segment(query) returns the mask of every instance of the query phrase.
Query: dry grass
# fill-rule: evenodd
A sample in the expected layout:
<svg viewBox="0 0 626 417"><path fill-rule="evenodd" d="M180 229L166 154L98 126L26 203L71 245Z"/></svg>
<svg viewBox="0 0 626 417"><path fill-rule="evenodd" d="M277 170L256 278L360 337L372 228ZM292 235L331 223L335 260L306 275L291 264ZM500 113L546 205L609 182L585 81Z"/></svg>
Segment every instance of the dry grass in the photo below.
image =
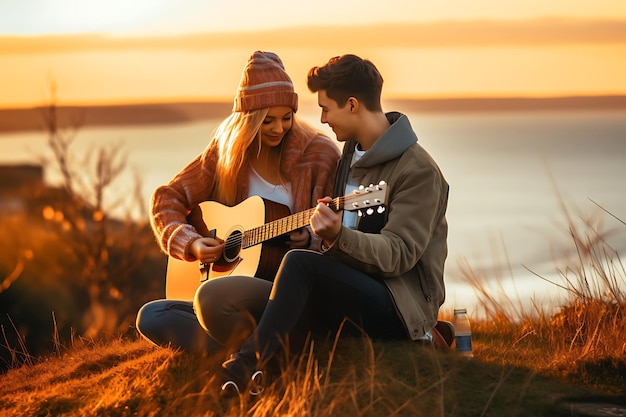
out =
<svg viewBox="0 0 626 417"><path fill-rule="evenodd" d="M261 398L220 399L217 394L219 359L158 348L136 338L110 338L97 341L78 338L65 347L55 335L55 352L47 357L33 358L19 346L14 348L15 357L28 358L0 378L0 415L57 416L235 416L239 417L300 416L578 416L600 415L598 400L613 403L613 415L626 415L626 338L625 291L626 273L617 253L610 248L596 224L585 223L581 229L570 220L568 230L573 245L572 256L555 262L563 294L556 311L548 311L537 304L525 309L520 302L492 292L479 283L491 278L475 273L467 263L464 267L465 278L473 284L485 315L473 321L475 360L469 360L405 342L374 342L368 339L342 339L313 345L306 354L283 358ZM582 401L595 402L598 414L575 405Z"/></svg>
<svg viewBox="0 0 626 417"><path fill-rule="evenodd" d="M581 388L545 379L530 372L510 367L497 367L401 342L391 343L372 343L366 340L355 339L342 341L335 349L319 349L324 353L302 355L283 365L261 398L221 399L217 397L217 380L215 372L219 363L215 359L154 347L141 340L116 339L107 343L81 341L60 356L51 356L33 366L29 365L10 370L0 381L0 415L57 416L177 416L181 415L206 416L477 416L531 415L568 416L566 404L568 395L585 392ZM548 386L553 398L544 397Z"/></svg>
<svg viewBox="0 0 626 417"><path fill-rule="evenodd" d="M607 232L602 232L601 216L583 217L578 221L563 206L571 250L560 254L560 258L554 262L557 280L550 280L535 273L537 278L548 282L560 289L561 298L552 301L551 305L560 307L549 311L538 303L532 303L532 308L524 308L520 302L504 295L504 291L493 293L481 283L488 282L490 278L475 272L467 264L463 265L465 278L471 283L478 296L486 318L475 323L475 329L489 341L479 356L485 361L526 367L540 373L572 381L578 381L605 391L624 394L626 381L626 272L618 253L607 243ZM614 217L622 225L626 225L622 220Z"/></svg>

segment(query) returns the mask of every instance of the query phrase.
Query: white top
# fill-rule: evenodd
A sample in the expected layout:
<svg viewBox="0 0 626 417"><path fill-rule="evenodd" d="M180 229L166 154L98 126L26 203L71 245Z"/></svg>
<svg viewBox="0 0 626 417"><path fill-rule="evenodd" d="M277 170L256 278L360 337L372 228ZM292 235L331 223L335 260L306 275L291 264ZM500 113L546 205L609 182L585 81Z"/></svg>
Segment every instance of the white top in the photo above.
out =
<svg viewBox="0 0 626 417"><path fill-rule="evenodd" d="M343 225L352 229L356 229L357 223L357 211L344 211L343 218ZM349 174L345 189L345 194L346 196L354 192L362 184L357 184L355 180ZM351 163L351 167L360 159L364 156L367 151L359 150L358 144L355 149Z"/></svg>
<svg viewBox="0 0 626 417"><path fill-rule="evenodd" d="M279 203L289 207L291 213L293 213L293 204L292 200L291 187L289 183L285 186L272 184L263 178L252 167L249 180L249 190L248 197L257 195L265 199Z"/></svg>

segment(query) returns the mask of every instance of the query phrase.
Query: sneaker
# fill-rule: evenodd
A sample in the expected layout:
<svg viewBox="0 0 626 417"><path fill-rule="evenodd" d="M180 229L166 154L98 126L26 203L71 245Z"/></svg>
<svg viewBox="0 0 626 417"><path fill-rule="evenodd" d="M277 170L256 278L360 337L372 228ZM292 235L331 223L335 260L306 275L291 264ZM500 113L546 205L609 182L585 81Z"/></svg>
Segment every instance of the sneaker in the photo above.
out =
<svg viewBox="0 0 626 417"><path fill-rule="evenodd" d="M249 383L246 383L241 381L237 382L235 378L231 378L227 380L221 386L221 396L225 397L238 396L242 396L242 390L239 386L245 387L249 395L254 396L260 395L264 390L265 385L264 380L264 375L262 371L258 370L251 375Z"/></svg>
<svg viewBox="0 0 626 417"><path fill-rule="evenodd" d="M220 388L220 393L222 397L240 396L246 393L252 396L258 396L264 391L265 383L265 379L263 371L257 370L251 372L239 361L235 359L230 359L223 364L223 382Z"/></svg>
<svg viewBox="0 0 626 417"><path fill-rule="evenodd" d="M455 337L455 331L454 326L451 322L447 321L438 321L435 327L431 331L433 338L433 343L436 348L440 350L445 352L450 351Z"/></svg>

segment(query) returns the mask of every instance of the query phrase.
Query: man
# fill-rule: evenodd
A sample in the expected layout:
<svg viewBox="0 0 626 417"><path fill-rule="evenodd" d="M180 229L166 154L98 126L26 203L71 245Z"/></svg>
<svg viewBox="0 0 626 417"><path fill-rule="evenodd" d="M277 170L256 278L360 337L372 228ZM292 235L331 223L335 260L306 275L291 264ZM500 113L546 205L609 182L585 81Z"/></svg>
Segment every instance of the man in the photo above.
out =
<svg viewBox="0 0 626 417"><path fill-rule="evenodd" d="M448 198L448 185L434 160L417 142L417 138L406 116L396 112L384 113L381 105L382 77L373 63L353 55L332 58L325 66L311 68L308 75L308 88L318 95L318 103L321 108L321 122L330 126L340 142L345 142L334 190L336 195L346 195L359 186L387 182L387 210L370 216L360 217L332 209L330 196L320 200L311 218L311 230L323 239L322 253L300 250L290 251L285 257L274 282L269 301L256 330L224 364L224 390L242 392L253 379L252 393L260 391L259 365L281 346L281 342L307 317L314 318L308 325L313 329L337 330L345 319L370 337L387 339L408 338L415 341L431 341L437 321L439 309L445 298L444 265L447 254L447 222L445 216Z"/></svg>

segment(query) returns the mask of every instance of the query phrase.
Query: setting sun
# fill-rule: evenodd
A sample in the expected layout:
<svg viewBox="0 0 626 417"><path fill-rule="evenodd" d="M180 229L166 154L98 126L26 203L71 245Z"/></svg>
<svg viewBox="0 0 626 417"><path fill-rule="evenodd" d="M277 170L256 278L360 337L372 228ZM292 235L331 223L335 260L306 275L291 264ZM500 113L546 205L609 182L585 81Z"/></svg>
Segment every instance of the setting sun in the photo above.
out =
<svg viewBox="0 0 626 417"><path fill-rule="evenodd" d="M0 22L3 34L21 34L30 35L84 33L117 33L129 31L155 20L165 19L172 9L171 2L164 0L138 0L130 2L122 0L94 1L66 0L40 1L27 1L14 3L7 7L8 10L1 10L5 7L0 5L1 15Z"/></svg>

